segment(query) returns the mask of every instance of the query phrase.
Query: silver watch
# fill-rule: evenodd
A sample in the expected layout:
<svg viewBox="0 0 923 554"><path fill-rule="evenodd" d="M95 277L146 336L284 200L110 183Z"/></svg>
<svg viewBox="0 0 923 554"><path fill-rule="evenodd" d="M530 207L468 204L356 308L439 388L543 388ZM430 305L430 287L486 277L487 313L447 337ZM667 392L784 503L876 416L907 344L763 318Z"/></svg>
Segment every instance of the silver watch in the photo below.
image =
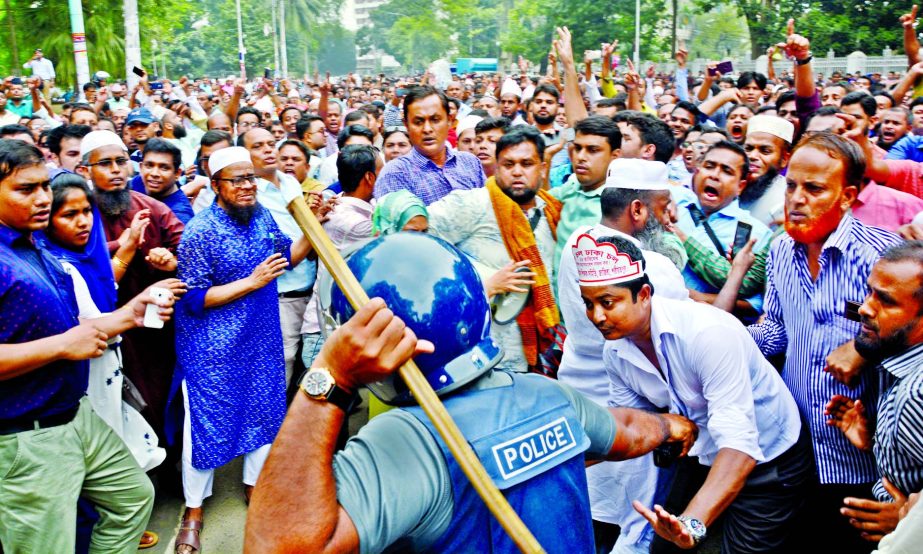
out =
<svg viewBox="0 0 923 554"><path fill-rule="evenodd" d="M687 516L680 516L676 518L686 527L693 539L696 545L698 545L705 540L707 533L707 528L700 520Z"/></svg>

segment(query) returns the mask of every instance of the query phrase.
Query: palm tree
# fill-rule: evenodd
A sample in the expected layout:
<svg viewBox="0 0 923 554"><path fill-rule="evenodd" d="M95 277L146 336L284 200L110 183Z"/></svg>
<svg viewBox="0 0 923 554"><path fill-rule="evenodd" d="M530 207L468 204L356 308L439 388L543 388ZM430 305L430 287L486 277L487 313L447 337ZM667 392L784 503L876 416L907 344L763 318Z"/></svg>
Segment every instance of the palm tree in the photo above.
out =
<svg viewBox="0 0 923 554"><path fill-rule="evenodd" d="M283 77L288 77L288 68L286 34L286 28L290 20L292 29L302 44L305 64L304 71L307 72L308 53L310 48L309 40L312 25L317 25L322 19L335 16L339 4L331 0L280 0L280 13L281 59L282 73Z"/></svg>

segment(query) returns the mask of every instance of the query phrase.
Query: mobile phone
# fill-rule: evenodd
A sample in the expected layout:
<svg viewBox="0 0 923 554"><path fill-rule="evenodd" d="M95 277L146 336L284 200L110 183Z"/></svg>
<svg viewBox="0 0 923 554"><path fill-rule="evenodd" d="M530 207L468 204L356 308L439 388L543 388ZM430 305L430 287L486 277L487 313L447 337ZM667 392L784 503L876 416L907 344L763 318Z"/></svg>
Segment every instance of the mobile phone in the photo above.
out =
<svg viewBox="0 0 923 554"><path fill-rule="evenodd" d="M682 443L676 442L672 443L664 443L653 450L654 463L656 467L665 468L672 466L679 457L682 450Z"/></svg>
<svg viewBox="0 0 923 554"><path fill-rule="evenodd" d="M270 68L266 67L265 66L263 76L265 79L269 79L272 77L271 70Z"/></svg>
<svg viewBox="0 0 923 554"><path fill-rule="evenodd" d="M404 97L407 93L408 95L409 89L407 88L399 88L397 89L396 90L396 95L399 97Z"/></svg>
<svg viewBox="0 0 923 554"><path fill-rule="evenodd" d="M732 255L736 255L739 251L745 247L750 238L752 231L752 225L739 221L736 228L734 240L732 247Z"/></svg>
<svg viewBox="0 0 923 554"><path fill-rule="evenodd" d="M164 328L164 321L160 319L160 307L156 304L152 303L146 305L143 323L144 327L149 328ZM158 287L152 287L149 291L150 297L155 300L165 301L172 298L173 294L170 290Z"/></svg>
<svg viewBox="0 0 923 554"><path fill-rule="evenodd" d="M731 61L725 61L717 64L716 69L718 72L724 75L730 74L733 70L733 65Z"/></svg>
<svg viewBox="0 0 923 554"><path fill-rule="evenodd" d="M861 322L861 317L859 311L862 303L846 300L845 304L843 317L850 321Z"/></svg>
<svg viewBox="0 0 923 554"><path fill-rule="evenodd" d="M139 77L140 77L144 78L145 74L144 70L136 66L133 66L132 71L135 74Z"/></svg>
<svg viewBox="0 0 923 554"><path fill-rule="evenodd" d="M154 82L150 83L150 88L153 90L162 90L164 86L163 83L159 82Z"/></svg>

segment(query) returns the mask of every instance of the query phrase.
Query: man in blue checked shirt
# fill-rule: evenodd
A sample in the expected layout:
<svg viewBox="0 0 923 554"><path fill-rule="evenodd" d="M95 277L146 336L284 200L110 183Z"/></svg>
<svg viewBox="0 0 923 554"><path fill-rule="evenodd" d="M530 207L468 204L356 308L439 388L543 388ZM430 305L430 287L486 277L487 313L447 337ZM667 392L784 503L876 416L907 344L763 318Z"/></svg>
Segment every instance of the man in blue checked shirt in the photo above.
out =
<svg viewBox="0 0 923 554"><path fill-rule="evenodd" d="M857 196L866 162L860 148L852 141L827 131L815 133L802 140L790 159L785 198L785 228L787 233L772 244L767 265L767 285L764 302L765 321L748 329L765 356L786 352L786 362L781 376L792 393L811 434L817 471L816 489L808 496L807 518L801 518L813 534L823 535L828 552L870 552L874 544L864 540L840 513L844 497L871 498L872 485L879 477L873 453L856 449L837 429L826 424L824 405L837 394L859 399L870 409L875 406L879 387L874 371L859 372L868 363L856 350L853 340L861 326L845 317L848 302L860 303L868 294L867 281L873 265L886 249L900 242L899 236L861 223L850 214L850 207Z"/></svg>
<svg viewBox="0 0 923 554"><path fill-rule="evenodd" d="M404 98L404 122L413 148L409 153L387 163L378 178L374 193L376 198L401 189L407 189L428 205L442 198L454 190L479 188L484 186L486 178L478 158L467 152L454 151L446 145L449 126L449 100L442 91L429 86L413 88Z"/></svg>
<svg viewBox="0 0 923 554"><path fill-rule="evenodd" d="M863 326L855 339L856 349L869 360L880 361L877 373L881 392L877 404L877 421L870 424L861 401L841 395L834 396L826 408L831 424L837 427L857 448L867 451L872 449L882 477L873 488L877 501L846 497L843 515L869 540L876 541L894 530L899 520L899 513L906 503L909 495L923 489L923 363L923 246L923 242L914 241L889 249L875 265L869 278L870 293L858 311Z"/></svg>

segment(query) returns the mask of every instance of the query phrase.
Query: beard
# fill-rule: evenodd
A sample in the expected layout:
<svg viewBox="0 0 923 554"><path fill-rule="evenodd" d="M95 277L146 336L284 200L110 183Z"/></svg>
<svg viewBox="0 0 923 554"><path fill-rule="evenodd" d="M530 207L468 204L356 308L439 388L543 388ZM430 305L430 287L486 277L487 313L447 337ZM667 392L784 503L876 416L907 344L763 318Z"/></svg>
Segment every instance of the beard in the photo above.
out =
<svg viewBox="0 0 923 554"><path fill-rule="evenodd" d="M777 168L773 167L769 167L765 173L752 182L748 182L746 186L738 198L741 205L748 206L760 199L772 184L779 173Z"/></svg>
<svg viewBox="0 0 923 554"><path fill-rule="evenodd" d="M533 118L535 122L541 125L548 125L553 123L556 119L556 115L542 116L538 115L537 113L533 113Z"/></svg>
<svg viewBox="0 0 923 554"><path fill-rule="evenodd" d="M526 189L521 191L515 192L510 189L502 188L503 193L515 202L520 205L531 202L537 194L538 190Z"/></svg>
<svg viewBox="0 0 923 554"><path fill-rule="evenodd" d="M868 361L876 365L885 359L896 355L908 349L908 336L918 323L919 318L915 319L894 332L888 337L883 339L877 335L878 329L863 317L861 323L877 333L869 337L861 332L856 335L854 343L857 352Z"/></svg>
<svg viewBox="0 0 923 554"><path fill-rule="evenodd" d="M226 210L228 215L237 222L245 225L249 223L256 211L257 205L255 204L251 206L235 206L231 204L227 204Z"/></svg>
<svg viewBox="0 0 923 554"><path fill-rule="evenodd" d="M185 128L182 124L175 125L173 130L174 138L179 139L185 138L187 136L187 132Z"/></svg>
<svg viewBox="0 0 923 554"><path fill-rule="evenodd" d="M785 230L794 241L803 244L810 244L818 242L831 234L838 226L844 214L835 205L826 212L806 223L794 223L789 221L788 210L785 211Z"/></svg>
<svg viewBox="0 0 923 554"><path fill-rule="evenodd" d="M94 197L100 211L104 216L111 217L118 217L129 209L131 200L131 194L127 187L123 188L106 191L98 188L94 188Z"/></svg>
<svg viewBox="0 0 923 554"><path fill-rule="evenodd" d="M660 253L666 250L665 245L665 238L664 236L666 231L661 222L651 215L649 215L644 228L635 234L635 238L641 242L643 249Z"/></svg>

